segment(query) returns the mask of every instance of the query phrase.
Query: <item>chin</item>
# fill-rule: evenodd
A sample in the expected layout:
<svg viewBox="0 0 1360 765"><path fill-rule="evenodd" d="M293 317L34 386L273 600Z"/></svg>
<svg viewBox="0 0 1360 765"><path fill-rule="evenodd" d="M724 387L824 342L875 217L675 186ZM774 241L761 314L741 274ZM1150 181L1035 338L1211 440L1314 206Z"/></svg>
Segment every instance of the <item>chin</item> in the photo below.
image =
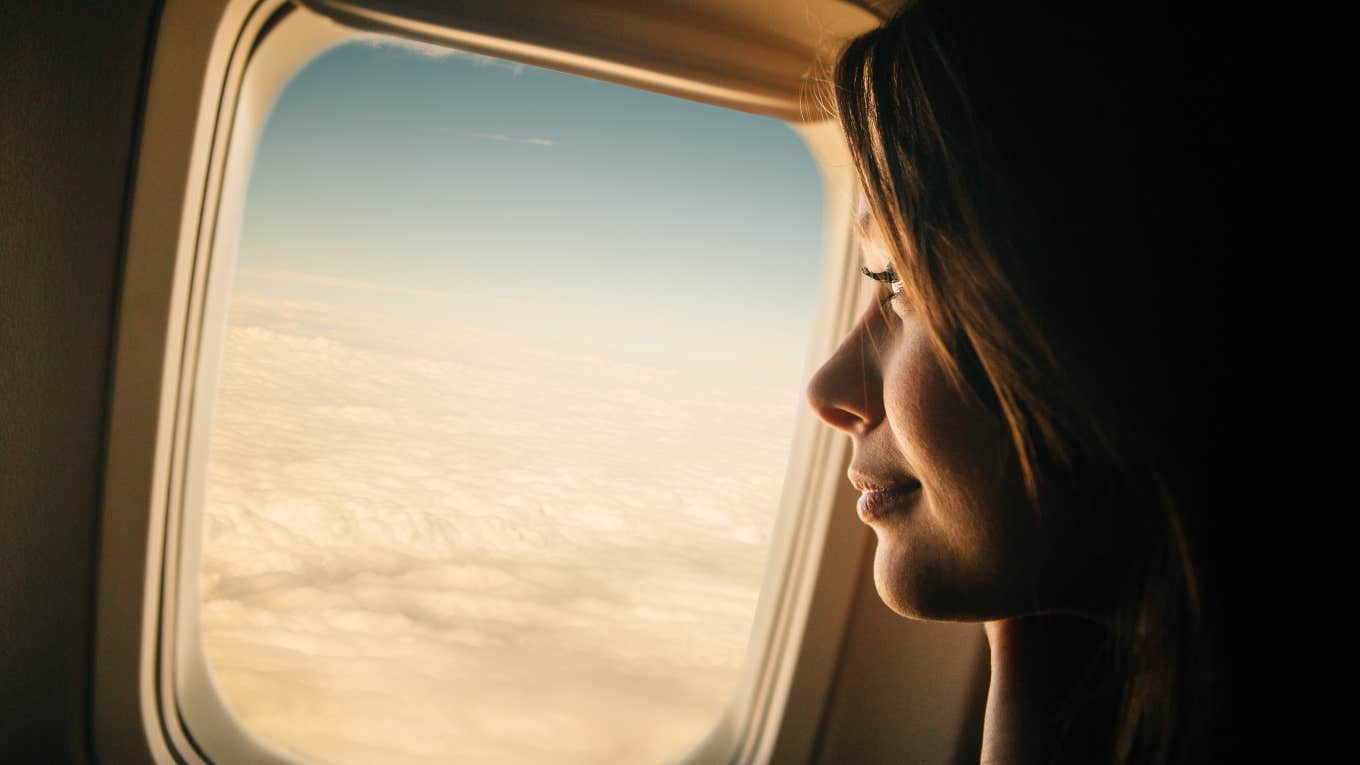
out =
<svg viewBox="0 0 1360 765"><path fill-rule="evenodd" d="M881 599L890 609L904 617L921 620L959 620L961 608L957 598L948 594L942 577L928 566L921 556L912 555L910 550L896 544L881 531L876 530L878 538L874 560L874 585Z"/></svg>
<svg viewBox="0 0 1360 765"><path fill-rule="evenodd" d="M878 539L874 561L874 583L879 596L890 609L904 617L925 621L980 622L1017 616L1027 611L997 577L967 575L958 565L900 543L884 532L876 529Z"/></svg>

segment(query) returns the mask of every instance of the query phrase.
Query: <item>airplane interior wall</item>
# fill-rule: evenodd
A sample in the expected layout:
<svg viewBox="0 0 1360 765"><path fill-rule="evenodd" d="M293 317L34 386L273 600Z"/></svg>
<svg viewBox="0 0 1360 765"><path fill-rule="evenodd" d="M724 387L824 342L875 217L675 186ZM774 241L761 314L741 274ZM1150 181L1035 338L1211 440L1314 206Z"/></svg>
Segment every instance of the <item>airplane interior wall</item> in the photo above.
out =
<svg viewBox="0 0 1360 765"><path fill-rule="evenodd" d="M88 762L86 729L96 541L112 336L131 157L147 41L154 21L155 0L92 3L73 0L6 0L0 10L0 256L0 673L0 760L16 763Z"/></svg>
<svg viewBox="0 0 1360 765"><path fill-rule="evenodd" d="M860 579L823 717L814 761L819 765L837 765L841 763L930 763L977 764L981 753L981 733L989 679L988 649L981 625L965 623L927 623L906 619L891 611L878 596L873 583L873 551L862 560Z"/></svg>

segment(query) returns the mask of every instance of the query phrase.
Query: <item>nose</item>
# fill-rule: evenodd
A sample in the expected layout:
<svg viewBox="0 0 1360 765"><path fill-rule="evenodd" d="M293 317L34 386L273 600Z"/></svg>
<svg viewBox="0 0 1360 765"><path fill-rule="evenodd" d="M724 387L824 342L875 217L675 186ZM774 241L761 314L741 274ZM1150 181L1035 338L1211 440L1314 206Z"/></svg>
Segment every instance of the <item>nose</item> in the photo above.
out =
<svg viewBox="0 0 1360 765"><path fill-rule="evenodd" d="M812 377L808 384L807 395L810 406L826 423L853 436L862 436L874 428L883 418L882 359L876 343L873 325L876 306L864 314L854 330L847 335L830 357Z"/></svg>

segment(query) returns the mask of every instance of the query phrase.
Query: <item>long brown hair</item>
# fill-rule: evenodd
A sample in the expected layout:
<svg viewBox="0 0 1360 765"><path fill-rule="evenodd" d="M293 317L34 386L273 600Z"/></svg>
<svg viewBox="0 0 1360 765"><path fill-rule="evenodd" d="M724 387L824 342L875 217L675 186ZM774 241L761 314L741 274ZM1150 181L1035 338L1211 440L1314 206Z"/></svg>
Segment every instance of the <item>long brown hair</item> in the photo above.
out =
<svg viewBox="0 0 1360 765"><path fill-rule="evenodd" d="M1198 557L1186 527L1192 508L1168 435L1178 401L1172 365L1164 352L1167 332L1176 322L1174 305L1142 271L1156 217L1146 198L1145 136L1139 130L1143 75L1106 20L1052 16L1023 3L910 2L884 25L851 42L835 66L835 102L868 202L908 297L955 382L988 404L1008 429L1037 513L1043 510L1046 493L1096 485L1110 512L1137 514L1146 547L1115 608L1112 643L1123 704L1111 761L1172 762L1194 758L1207 725L1210 654L1203 627Z"/></svg>

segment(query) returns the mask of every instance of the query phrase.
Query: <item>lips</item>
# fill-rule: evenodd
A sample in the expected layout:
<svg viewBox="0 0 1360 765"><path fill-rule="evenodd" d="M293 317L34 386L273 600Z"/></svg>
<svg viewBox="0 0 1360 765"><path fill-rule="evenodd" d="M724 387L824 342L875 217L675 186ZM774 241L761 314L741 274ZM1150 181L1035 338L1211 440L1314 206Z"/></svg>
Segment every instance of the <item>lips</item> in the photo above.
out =
<svg viewBox="0 0 1360 765"><path fill-rule="evenodd" d="M863 522L871 523L882 518L891 513L904 510L913 505L922 484L916 479L906 479L890 481L851 474L851 483L862 492L857 504L857 513Z"/></svg>

